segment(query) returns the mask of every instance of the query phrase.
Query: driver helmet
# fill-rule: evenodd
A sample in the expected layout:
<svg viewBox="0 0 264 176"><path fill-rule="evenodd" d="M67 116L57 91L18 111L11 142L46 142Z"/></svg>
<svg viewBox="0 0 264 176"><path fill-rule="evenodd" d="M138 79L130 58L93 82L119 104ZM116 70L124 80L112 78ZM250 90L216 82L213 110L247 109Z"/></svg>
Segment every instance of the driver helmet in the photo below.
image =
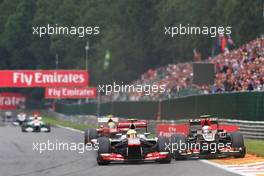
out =
<svg viewBox="0 0 264 176"><path fill-rule="evenodd" d="M34 119L37 120L38 120L38 116L36 115L34 115Z"/></svg>
<svg viewBox="0 0 264 176"><path fill-rule="evenodd" d="M42 117L38 114L35 113L34 115L34 119L37 120L42 120Z"/></svg>
<svg viewBox="0 0 264 176"><path fill-rule="evenodd" d="M109 128L115 128L116 126L114 122L109 122L108 125Z"/></svg>
<svg viewBox="0 0 264 176"><path fill-rule="evenodd" d="M132 130L128 130L127 135L128 138L136 138L137 134L136 130L130 129Z"/></svg>
<svg viewBox="0 0 264 176"><path fill-rule="evenodd" d="M206 125L202 127L202 133L206 134L207 133L211 133L212 130L210 126Z"/></svg>

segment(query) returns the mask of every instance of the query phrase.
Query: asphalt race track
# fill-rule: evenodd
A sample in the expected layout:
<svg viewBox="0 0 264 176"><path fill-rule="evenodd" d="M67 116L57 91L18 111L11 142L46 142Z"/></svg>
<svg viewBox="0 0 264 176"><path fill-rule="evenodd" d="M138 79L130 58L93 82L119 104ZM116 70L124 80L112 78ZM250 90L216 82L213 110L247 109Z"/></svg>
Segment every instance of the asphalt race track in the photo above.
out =
<svg viewBox="0 0 264 176"><path fill-rule="evenodd" d="M174 175L183 176L230 176L235 174L226 171L207 164L197 160L179 161L174 161L170 164L160 164L152 163L136 165L128 164L114 164L106 166L98 166L95 158L96 152L92 151L88 151L80 155L77 151L47 151L41 154L37 151L33 151L33 143L39 141L43 142L59 140L61 142L83 142L83 134L65 129L57 128L52 128L52 133L22 133L20 127L15 127L9 124L5 126L0 126L0 175L7 176L77 176L134 176L138 175L161 176L176 176Z"/></svg>

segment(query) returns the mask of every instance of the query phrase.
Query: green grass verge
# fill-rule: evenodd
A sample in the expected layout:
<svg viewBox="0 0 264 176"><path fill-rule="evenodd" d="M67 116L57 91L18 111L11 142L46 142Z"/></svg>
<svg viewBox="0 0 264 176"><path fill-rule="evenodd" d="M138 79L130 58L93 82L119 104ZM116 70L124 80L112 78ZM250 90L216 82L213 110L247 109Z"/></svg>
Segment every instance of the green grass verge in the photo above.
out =
<svg viewBox="0 0 264 176"><path fill-rule="evenodd" d="M63 120L52 117L44 116L43 119L44 122L55 126L55 125L59 125L72 128L77 129L83 131L88 128L93 128L97 127L92 125L78 124L65 120Z"/></svg>
<svg viewBox="0 0 264 176"><path fill-rule="evenodd" d="M247 139L246 138L245 143L247 150L248 153L255 154L258 156L260 156L264 157L264 140L255 140Z"/></svg>

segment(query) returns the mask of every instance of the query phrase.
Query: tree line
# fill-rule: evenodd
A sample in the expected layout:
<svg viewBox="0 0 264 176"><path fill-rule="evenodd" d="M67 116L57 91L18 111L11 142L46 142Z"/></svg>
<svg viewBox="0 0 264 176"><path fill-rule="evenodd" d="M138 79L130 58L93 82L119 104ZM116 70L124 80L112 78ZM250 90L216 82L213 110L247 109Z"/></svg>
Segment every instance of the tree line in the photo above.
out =
<svg viewBox="0 0 264 176"><path fill-rule="evenodd" d="M180 24L198 26L231 26L233 31L231 35L236 46L240 45L257 37L263 32L264 27L263 0L246 1L242 0L162 0L73 0L0 0L0 69L55 69L57 64L58 69L85 69L85 56L88 53L89 69L91 84L95 85L114 81L130 82L150 68L160 67L170 63L186 62L192 60L194 49L200 52L203 60L211 55L216 39L209 36L197 35L179 36L172 38L164 35L164 26L176 26ZM77 37L73 35L47 35L40 37L33 35L32 26L44 26L48 24L62 26L100 26L100 35L87 35L83 37ZM89 41L89 50L86 54L85 47Z"/></svg>

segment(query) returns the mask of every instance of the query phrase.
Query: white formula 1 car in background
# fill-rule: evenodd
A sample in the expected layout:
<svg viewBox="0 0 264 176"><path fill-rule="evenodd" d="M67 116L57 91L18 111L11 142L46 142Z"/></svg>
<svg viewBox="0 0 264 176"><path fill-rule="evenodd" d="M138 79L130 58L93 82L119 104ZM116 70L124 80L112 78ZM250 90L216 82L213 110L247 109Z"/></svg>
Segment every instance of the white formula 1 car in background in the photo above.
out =
<svg viewBox="0 0 264 176"><path fill-rule="evenodd" d="M29 117L21 126L22 133L23 132L50 132L51 130L50 125L49 125L42 121L42 117L37 115L34 115L34 117Z"/></svg>

